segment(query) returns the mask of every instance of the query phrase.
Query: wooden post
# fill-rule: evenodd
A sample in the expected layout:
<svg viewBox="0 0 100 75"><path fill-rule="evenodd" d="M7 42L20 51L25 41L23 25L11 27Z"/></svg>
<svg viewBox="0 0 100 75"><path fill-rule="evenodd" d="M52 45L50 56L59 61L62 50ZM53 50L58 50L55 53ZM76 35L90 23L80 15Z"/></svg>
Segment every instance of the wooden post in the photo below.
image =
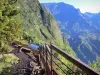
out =
<svg viewBox="0 0 100 75"><path fill-rule="evenodd" d="M45 46L43 45L43 55L45 55L45 51L44 50L45 50Z"/></svg>
<svg viewBox="0 0 100 75"><path fill-rule="evenodd" d="M52 49L52 47L50 47L51 53L51 75L53 75L52 71L53 73L53 67L52 69L53 64L52 66L53 62L52 55L53 54ZM50 44L52 44L51 42Z"/></svg>
<svg viewBox="0 0 100 75"><path fill-rule="evenodd" d="M46 55L46 72L48 75L48 57L46 45L45 43L45 47Z"/></svg>
<svg viewBox="0 0 100 75"><path fill-rule="evenodd" d="M76 68L77 68L73 63L73 73L74 71L73 75L77 75L75 74L76 72Z"/></svg>
<svg viewBox="0 0 100 75"><path fill-rule="evenodd" d="M61 55L66 59L73 63L75 65L87 74L90 75L100 75L100 72L98 72L93 69L86 64L79 60L74 57L73 57L64 51L60 49L56 46L52 44L51 43L51 48L57 52Z"/></svg>

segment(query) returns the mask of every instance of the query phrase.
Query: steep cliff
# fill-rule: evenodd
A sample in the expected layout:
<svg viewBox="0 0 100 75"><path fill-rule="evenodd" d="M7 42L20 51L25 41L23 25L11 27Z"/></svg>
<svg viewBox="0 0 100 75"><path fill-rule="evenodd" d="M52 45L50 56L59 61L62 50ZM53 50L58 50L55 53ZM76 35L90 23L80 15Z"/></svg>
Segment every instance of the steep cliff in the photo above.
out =
<svg viewBox="0 0 100 75"><path fill-rule="evenodd" d="M24 39L29 41L29 39L33 40L35 44L36 43L42 43L46 42L50 43L52 41L58 46L63 49L67 49L70 54L74 55L74 53L72 49L70 47L68 43L65 43L65 42L62 37L60 30L56 22L54 17L48 12L48 10L42 7L38 0L30 0L26 1L28 0L21 1L23 0L18 0L20 6L22 11L21 10L22 17L23 23L22 21L23 25L23 32L24 30L23 35L23 37Z"/></svg>
<svg viewBox="0 0 100 75"><path fill-rule="evenodd" d="M53 41L59 45L63 45L63 42L61 34L56 22L49 12L45 9L41 7L40 2L39 4L38 0L23 0L25 1L19 0L20 5L22 10L21 12L22 12L23 28L24 33L23 35L26 40L29 40L30 37L35 43L44 42L46 42Z"/></svg>
<svg viewBox="0 0 100 75"><path fill-rule="evenodd" d="M4 6L1 11L1 6L0 9L0 25L2 25L2 27L0 27L0 51L7 51L5 52L7 53L8 47L10 42L18 40L18 41L22 42L23 40L28 42L30 40L34 41L34 43L50 43L52 41L58 46L63 49L67 49L68 50L67 52L73 55L74 55L74 54L73 50L72 50L67 42L65 43L58 26L54 18L46 9L41 6L38 0L15 0L17 2L14 4L11 3L11 5L5 7L6 3L4 2L11 1L9 0L1 0L0 2L0 7L2 3L2 1ZM11 62L15 61L15 59L10 61L9 61L11 57L12 57L14 56L8 57L8 55L5 57L4 58L1 54L0 57L0 64L2 64L4 65L1 65L0 70L0 74L5 73L7 73L2 75L11 75L10 73L8 74L8 73L10 69L7 68L11 68L11 71L9 72L12 72L11 63L9 62L13 61ZM3 39L3 42L7 42L7 49L6 47L3 47L3 45L6 46L2 42ZM5 9L5 14L6 16L3 16L4 13L3 12ZM4 29L2 28L6 28L10 30L9 31ZM2 18L5 18L4 20L6 21L2 21ZM5 32L5 33L1 35L1 32ZM4 24L1 24L1 22L4 22ZM1 49L1 47L2 45L2 50ZM16 13L15 14L15 15L12 14ZM7 17L7 20L6 18L4 17ZM6 48L6 50L3 49ZM4 60L4 61L2 60L3 58ZM7 72L4 71L6 70ZM6 23L7 21L7 25ZM11 0L12 1L14 0ZM11 51L11 48L10 49ZM16 59L17 61L17 58Z"/></svg>

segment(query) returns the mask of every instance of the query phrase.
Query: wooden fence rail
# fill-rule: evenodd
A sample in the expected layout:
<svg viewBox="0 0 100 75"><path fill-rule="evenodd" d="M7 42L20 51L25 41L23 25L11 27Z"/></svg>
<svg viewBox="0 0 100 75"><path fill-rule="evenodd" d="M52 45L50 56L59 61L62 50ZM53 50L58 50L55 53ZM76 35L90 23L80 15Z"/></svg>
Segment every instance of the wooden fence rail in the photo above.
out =
<svg viewBox="0 0 100 75"><path fill-rule="evenodd" d="M46 70L48 75L61 75L59 73L55 68L55 66L58 66L60 69L61 71L62 69L62 73L63 71L65 75L68 75L70 74L66 74L68 73L61 68L63 67L59 67L61 66L55 62L53 58L54 58L60 62L65 66L67 67L67 70L68 68L71 72L71 74L69 75L78 75L82 74L80 75L100 75L100 73L96 71L90 67L86 64L79 60L74 57L71 56L66 52L62 50L53 44L52 43L49 45L46 44L44 45L40 48L41 52L41 56L43 60L44 64ZM84 72L84 74L82 73L78 74L76 74L78 73L72 70L65 64L63 63L65 62L63 62L53 54L54 51L58 53L58 55L60 55L65 58L65 59L69 61L82 70L82 72Z"/></svg>
<svg viewBox="0 0 100 75"><path fill-rule="evenodd" d="M66 52L62 50L53 44L51 44L50 47L52 49L57 52L58 52L58 54L62 55L65 59L69 61L75 65L83 71L88 75L100 75L100 73L96 71L90 67L86 64L79 60L71 56Z"/></svg>

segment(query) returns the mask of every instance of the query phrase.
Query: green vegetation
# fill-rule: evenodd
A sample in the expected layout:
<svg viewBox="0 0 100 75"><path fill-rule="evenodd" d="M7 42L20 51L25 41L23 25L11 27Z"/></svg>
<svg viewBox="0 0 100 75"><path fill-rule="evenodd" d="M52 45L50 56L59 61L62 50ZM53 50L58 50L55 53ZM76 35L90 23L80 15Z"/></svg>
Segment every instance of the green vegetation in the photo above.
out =
<svg viewBox="0 0 100 75"><path fill-rule="evenodd" d="M17 58L12 54L3 54L5 55L0 55L0 75L12 75L10 74L15 71L14 70L12 67L11 63L17 62L19 59Z"/></svg>
<svg viewBox="0 0 100 75"><path fill-rule="evenodd" d="M98 59L98 60L92 63L90 61L88 62L89 66L90 66L96 70L100 72L100 59Z"/></svg>
<svg viewBox="0 0 100 75"><path fill-rule="evenodd" d="M58 58L63 62L64 62L62 63L61 62L55 59L54 61L58 64L58 66L55 66L56 69L60 75L67 75L65 73L68 73L68 74L72 73L72 71L71 70L73 70L73 64L64 58L63 56L60 55L58 55ZM61 67L62 68L62 70L59 67ZM70 71L69 68L71 69ZM57 55L55 55L56 57ZM63 63L65 63L63 64ZM64 65L64 64L66 64ZM65 65L67 65L65 66ZM58 67L58 66L60 66ZM68 67L70 67L68 68ZM62 70L64 70L62 71ZM64 72L66 72L64 73ZM67 66L67 67L66 67ZM63 72L64 71L64 72Z"/></svg>
<svg viewBox="0 0 100 75"><path fill-rule="evenodd" d="M39 4L38 0L0 0L0 64L3 64L1 65L0 66L0 74L5 75L11 75L11 73L13 70L11 63L16 62L19 60L15 57L11 55L10 57L8 53L6 56L4 55L14 49L9 45L9 44L14 41L18 41L26 43L30 40L33 40L35 44L36 43L48 43L48 45L51 41L59 47L65 50L67 50L67 52L74 56L75 55L71 48L70 48L69 44L65 43L63 40L61 33L53 16L45 9ZM64 61L63 58L62 61Z"/></svg>
<svg viewBox="0 0 100 75"><path fill-rule="evenodd" d="M20 38L22 35L22 30L21 21L20 12L20 8L17 2L13 0L0 0L0 75L11 75L11 72L15 71L14 70L12 67L11 63L15 62L19 59L17 58L13 55L5 54L6 53L10 52L13 48L9 46L10 42L14 41L15 40L20 40Z"/></svg>
<svg viewBox="0 0 100 75"><path fill-rule="evenodd" d="M20 20L21 22L20 17L20 10L17 4L17 2L13 2L12 0L0 0L0 53L5 52L7 52L12 49L8 46L9 42L11 42L15 40L16 39L20 39L21 33L21 28L22 30L21 25L21 23Z"/></svg>
<svg viewBox="0 0 100 75"><path fill-rule="evenodd" d="M23 39L27 40L28 42L30 39L34 41L34 43L46 43L50 44L51 41L59 47L65 50L74 56L75 55L73 51L70 47L68 43L65 43L65 40L64 42L60 31L54 17L47 11L49 10L47 10L41 6L39 2L37 1L39 0L33 0L35 1L29 0L30 1L24 0L25 1L19 0L18 1L19 5L20 3L21 11L21 15L22 19L23 23L22 21L23 32L24 30L23 35Z"/></svg>

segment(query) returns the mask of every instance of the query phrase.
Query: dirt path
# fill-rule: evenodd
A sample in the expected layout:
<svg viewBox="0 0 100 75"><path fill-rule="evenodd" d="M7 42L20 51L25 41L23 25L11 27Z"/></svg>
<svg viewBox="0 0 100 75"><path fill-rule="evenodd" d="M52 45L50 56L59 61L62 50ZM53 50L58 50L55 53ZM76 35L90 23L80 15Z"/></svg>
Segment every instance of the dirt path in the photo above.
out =
<svg viewBox="0 0 100 75"><path fill-rule="evenodd" d="M16 49L12 51L13 54L17 56L20 60L18 63L13 64L14 67L16 71L13 75L29 75L33 74L34 75L39 75L37 74L35 73L39 73L38 72L41 68L41 64L40 66L39 61L38 57L37 57L33 55L30 56L26 53L22 52L18 52L18 49Z"/></svg>

